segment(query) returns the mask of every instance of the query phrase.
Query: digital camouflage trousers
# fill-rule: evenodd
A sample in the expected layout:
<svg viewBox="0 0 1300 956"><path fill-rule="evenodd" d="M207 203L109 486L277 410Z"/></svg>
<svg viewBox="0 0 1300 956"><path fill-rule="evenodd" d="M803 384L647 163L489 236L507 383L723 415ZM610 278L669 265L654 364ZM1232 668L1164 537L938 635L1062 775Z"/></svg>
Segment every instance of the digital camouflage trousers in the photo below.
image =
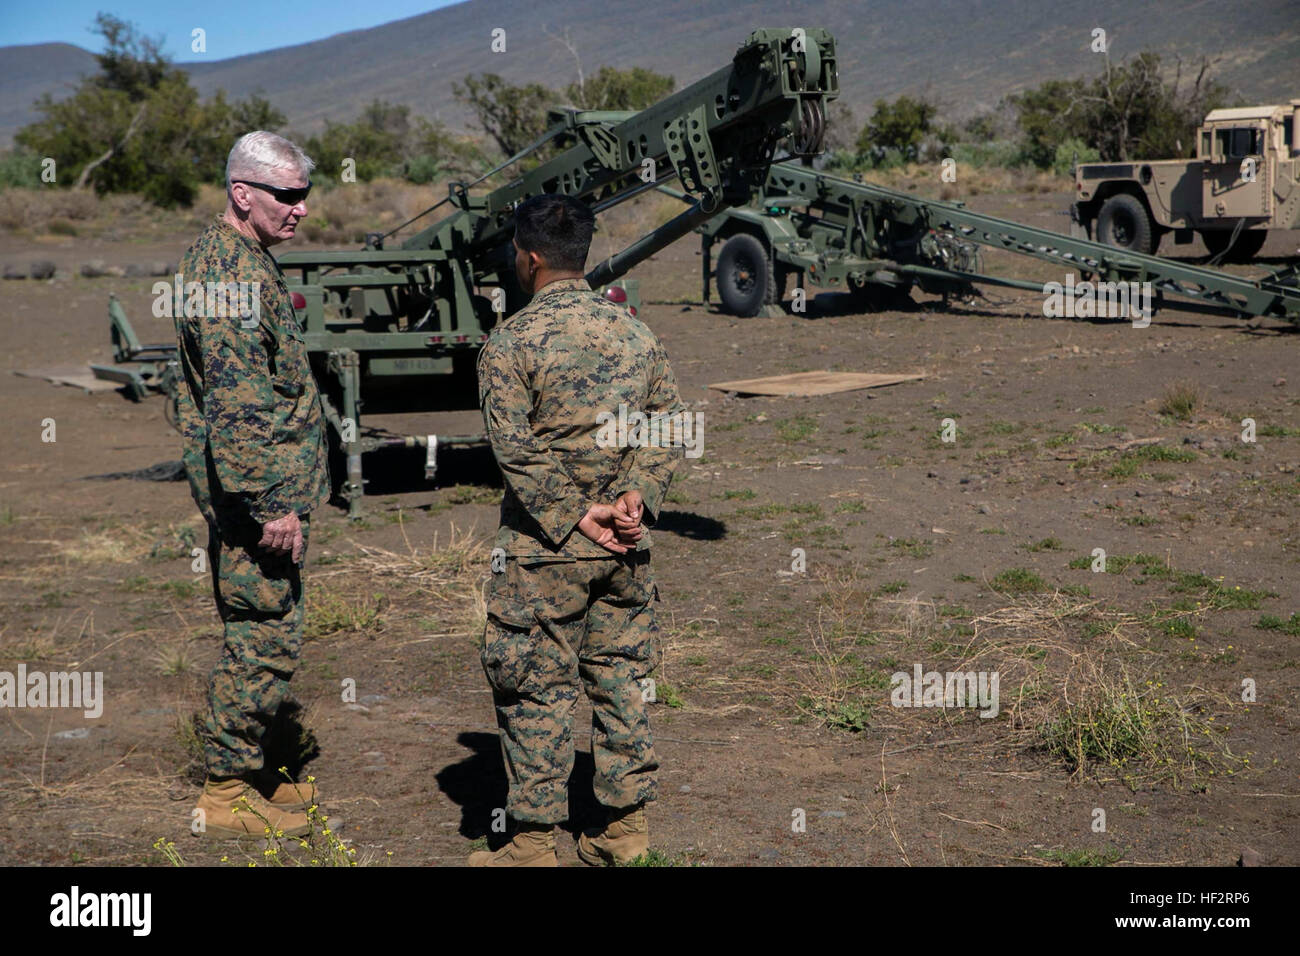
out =
<svg viewBox="0 0 1300 956"><path fill-rule="evenodd" d="M591 749L595 767L594 792L600 803L616 809L655 799L657 763L647 711L646 691L639 682L660 663L659 633L654 614L657 592L651 573L648 551L609 559L507 558L502 572L494 573L486 589L487 620L481 653L482 663L492 689L509 789L506 811L518 821L556 824L568 818L568 782L574 766L573 711L583 691L593 705Z"/></svg>
<svg viewBox="0 0 1300 956"><path fill-rule="evenodd" d="M257 545L263 529L249 517L219 517L217 523L209 523L209 559L217 608L224 627L224 648L210 676L208 713L202 734L208 775L217 777L242 776L264 768L263 739L281 707L294 704L288 686L299 661L302 640L303 602L300 566L288 555L276 555ZM301 516L305 560L310 518Z"/></svg>

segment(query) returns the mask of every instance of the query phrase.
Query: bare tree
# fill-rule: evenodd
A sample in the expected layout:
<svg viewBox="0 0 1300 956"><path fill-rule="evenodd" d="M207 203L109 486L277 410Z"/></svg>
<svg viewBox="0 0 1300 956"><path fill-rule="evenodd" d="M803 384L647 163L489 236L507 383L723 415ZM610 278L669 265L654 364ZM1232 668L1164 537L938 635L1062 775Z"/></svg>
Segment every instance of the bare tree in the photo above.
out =
<svg viewBox="0 0 1300 956"><path fill-rule="evenodd" d="M74 189L86 189L91 173L98 167L112 158L123 150L126 144L137 131L146 111L147 102L141 102L127 128L121 138L110 142L108 150L96 159L88 163L82 170L75 184Z"/></svg>
<svg viewBox="0 0 1300 956"><path fill-rule="evenodd" d="M576 85L581 102L573 104L582 108L586 108L585 93L585 82L581 59L577 51L575 43L571 39L569 29L566 25L561 35L553 34L548 28L544 27L543 31L552 39L564 46L574 58L577 70L577 81Z"/></svg>

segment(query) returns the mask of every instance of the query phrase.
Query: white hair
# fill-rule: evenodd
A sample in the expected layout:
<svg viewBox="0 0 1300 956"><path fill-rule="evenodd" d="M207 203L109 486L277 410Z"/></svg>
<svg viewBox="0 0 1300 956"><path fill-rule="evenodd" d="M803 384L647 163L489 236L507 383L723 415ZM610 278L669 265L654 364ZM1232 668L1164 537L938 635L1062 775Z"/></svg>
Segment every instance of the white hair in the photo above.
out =
<svg viewBox="0 0 1300 956"><path fill-rule="evenodd" d="M236 179L249 179L264 181L266 172L277 170L290 170L306 178L315 166L314 161L296 144L272 132L261 130L245 134L237 140L229 154L226 166L226 185L228 190L232 181Z"/></svg>

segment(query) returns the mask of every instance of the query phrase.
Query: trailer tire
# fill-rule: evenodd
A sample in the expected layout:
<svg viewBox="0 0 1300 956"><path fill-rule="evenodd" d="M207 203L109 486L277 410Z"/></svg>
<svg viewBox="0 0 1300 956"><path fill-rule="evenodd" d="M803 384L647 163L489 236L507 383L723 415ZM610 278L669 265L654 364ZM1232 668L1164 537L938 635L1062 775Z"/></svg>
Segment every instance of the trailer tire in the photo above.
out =
<svg viewBox="0 0 1300 956"><path fill-rule="evenodd" d="M1111 246L1143 254L1152 254L1159 244L1150 215L1141 200L1128 193L1118 193L1108 198L1102 206L1096 221L1097 240Z"/></svg>
<svg viewBox="0 0 1300 956"><path fill-rule="evenodd" d="M748 233L740 233L727 240L717 260L716 278L719 294L725 310L740 317L752 317L758 314L764 305L776 301L774 268L766 249L760 240Z"/></svg>
<svg viewBox="0 0 1300 956"><path fill-rule="evenodd" d="M1240 234L1225 258L1226 262L1242 263L1251 261L1261 250L1267 237L1267 230L1243 230ZM1233 231L1229 230L1204 230L1200 234L1211 256L1217 256L1225 249Z"/></svg>

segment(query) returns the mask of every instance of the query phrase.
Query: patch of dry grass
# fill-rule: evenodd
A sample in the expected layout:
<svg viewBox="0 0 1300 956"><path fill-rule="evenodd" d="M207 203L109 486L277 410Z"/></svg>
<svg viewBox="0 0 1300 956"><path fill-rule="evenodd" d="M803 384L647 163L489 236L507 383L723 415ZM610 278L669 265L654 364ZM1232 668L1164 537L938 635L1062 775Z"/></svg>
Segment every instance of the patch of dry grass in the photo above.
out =
<svg viewBox="0 0 1300 956"><path fill-rule="evenodd" d="M124 526L95 529L84 529L70 539L53 542L55 551L67 561L82 564L98 565L107 564L129 564L138 563L148 556L151 545L150 537L144 530Z"/></svg>
<svg viewBox="0 0 1300 956"><path fill-rule="evenodd" d="M304 610L305 621L303 634L304 640L313 640L338 634L364 634L372 640L382 628L382 614L389 605L384 593L377 592L370 596L350 597L332 588L318 586L310 588Z"/></svg>
<svg viewBox="0 0 1300 956"><path fill-rule="evenodd" d="M310 241L331 244L363 244L367 231L387 232L431 206L447 195L446 183L419 185L397 179L381 178L369 182L343 183L326 190L315 191L307 203L308 215L302 222L301 234ZM408 228L410 232L418 231L454 211L449 203ZM405 231L397 238L405 238L409 233Z"/></svg>
<svg viewBox="0 0 1300 956"><path fill-rule="evenodd" d="M897 168L870 171L863 174L863 179L869 183L933 199L958 200L985 194L1070 192L1074 189L1071 180L1048 171L997 167L976 167L960 163L957 168L957 181L953 183L942 182L938 163L910 163Z"/></svg>
<svg viewBox="0 0 1300 956"><path fill-rule="evenodd" d="M119 237L143 238L198 230L225 208L225 192L221 187L205 184L200 186L194 204L188 209L161 209L137 194L109 194L98 197L93 191L51 187L37 188L16 188L0 191L0 228L16 233L31 236L52 235L94 237L108 235Z"/></svg>
<svg viewBox="0 0 1300 956"><path fill-rule="evenodd" d="M812 654L794 662L787 693L800 713L830 727L861 732L879 724L879 715L891 700L890 671L909 672L918 661L928 671L998 674L997 717L976 720L970 707L927 709L909 716L896 712L906 728L938 718L948 725L975 723L982 732L963 741L973 752L1041 751L1055 757L1069 773L1135 784L1157 782L1194 786L1210 776L1238 772L1248 765L1227 748L1218 719L1234 705L1226 695L1211 695L1196 684L1168 688L1148 636L1163 624L1205 615L1211 608L1156 610L1137 615L1058 591L1000 595L1002 604L980 613L940 613L934 603L917 598L892 598L864 586L856 567L827 578L816 621L808 627Z"/></svg>
<svg viewBox="0 0 1300 956"><path fill-rule="evenodd" d="M439 534L435 531L430 547L426 551L411 545L403 522L400 527L407 550L405 554L381 548L355 544L360 556L357 560L358 566L374 576L399 576L418 583L427 588L440 589L450 584L461 584L466 575L476 575L488 569L489 552L487 537L475 537L475 529L461 530L452 523L448 538L440 547Z"/></svg>
<svg viewBox="0 0 1300 956"><path fill-rule="evenodd" d="M351 542L356 550L326 571L313 574L315 580L330 579L331 585L318 584L320 597L313 597L307 609L306 624L308 636L319 637L338 632L373 632L381 629L389 618L430 618L450 622L454 634L480 635L486 618L482 584L489 572L488 538L477 537L473 528L463 530L452 525L447 540L441 543L436 531L429 549L412 546L403 523L399 523L407 549L403 552ZM389 600L388 593L406 590L399 600Z"/></svg>
<svg viewBox="0 0 1300 956"><path fill-rule="evenodd" d="M159 673L165 676L179 676L191 673L195 670L196 662L187 645L182 643L164 645L158 648L153 657L153 661Z"/></svg>
<svg viewBox="0 0 1300 956"><path fill-rule="evenodd" d="M190 559L192 547L199 541L197 529L191 524L148 525L140 526L112 521L101 521L94 527L83 527L58 538L29 542L49 545L56 556L63 559L65 563L98 565L109 564L134 564L148 559L161 560ZM207 545L206 536L201 543Z"/></svg>
<svg viewBox="0 0 1300 956"><path fill-rule="evenodd" d="M11 641L0 642L0 660L11 661L34 662L51 660L56 652L56 646L52 641L39 637L34 637Z"/></svg>
<svg viewBox="0 0 1300 956"><path fill-rule="evenodd" d="M0 189L0 227L9 230L46 229L53 222L71 223L75 226L83 226L102 216L110 204L102 200L92 192L52 188L33 188ZM125 197L131 207L142 201L135 197ZM120 208L123 204L120 199L116 205Z"/></svg>
<svg viewBox="0 0 1300 956"><path fill-rule="evenodd" d="M810 659L798 662L790 696L797 710L804 716L816 720L820 725L856 732L865 731L870 725L878 701L873 695L862 693L867 689L852 651L848 649L843 625L828 625L827 616L823 609L819 609L817 623L809 629L814 654Z"/></svg>
<svg viewBox="0 0 1300 956"><path fill-rule="evenodd" d="M1180 694L1165 689L1163 681L1136 676L1124 661L1082 654L1065 680L1059 695L1048 699L1030 713L1037 746L1061 760L1073 775L1089 774L1103 778L1107 773L1133 787L1140 782L1168 779L1176 786L1186 782L1194 784L1219 772L1230 776L1247 765L1224 745L1222 728L1215 726L1214 709L1229 704L1222 694L1218 699L1196 686Z"/></svg>
<svg viewBox="0 0 1300 956"><path fill-rule="evenodd" d="M1158 407L1159 413L1179 421L1189 421L1193 415L1202 405L1204 400L1202 392L1198 384L1189 380L1171 383L1165 390Z"/></svg>

